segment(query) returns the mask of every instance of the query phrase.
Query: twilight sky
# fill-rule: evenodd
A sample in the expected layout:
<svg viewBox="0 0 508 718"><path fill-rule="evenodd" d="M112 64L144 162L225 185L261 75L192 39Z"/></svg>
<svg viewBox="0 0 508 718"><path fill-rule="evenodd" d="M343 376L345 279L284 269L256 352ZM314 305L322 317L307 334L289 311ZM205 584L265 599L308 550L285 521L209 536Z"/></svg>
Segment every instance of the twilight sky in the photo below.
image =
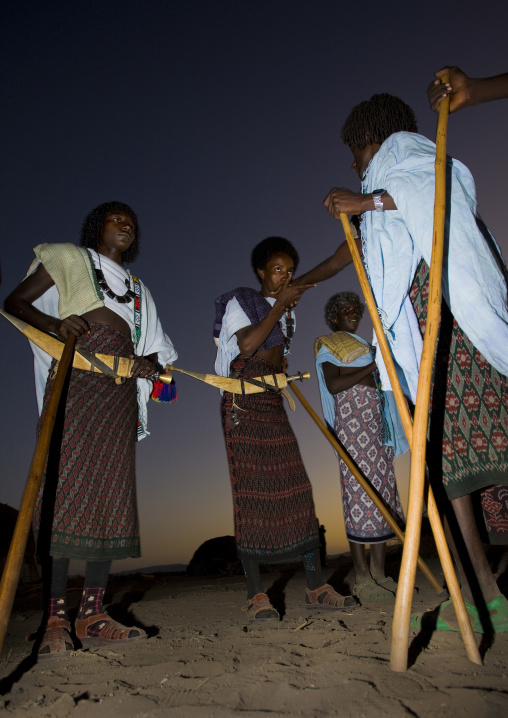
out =
<svg viewBox="0 0 508 718"><path fill-rule="evenodd" d="M236 286L258 286L250 267L250 249L265 236L280 235L292 240L299 252L302 271L329 256L343 239L342 227L326 213L321 203L331 186L359 187L350 152L340 141L339 130L351 107L379 91L399 95L415 109L421 133L434 139L437 117L428 107L426 89L436 68L455 63L474 77L506 72L507 6L491 0L459 3L433 0L417 4L390 0L352 4L337 0L36 0L6 0L0 34L3 110L0 118L4 159L0 200L2 225L0 302L22 278L33 257L32 248L42 242L77 242L83 217L96 205L114 199L129 203L137 212L142 230L141 255L131 269L151 288L163 325L179 352L180 367L212 373L215 355L212 337L215 297ZM112 570L189 561L198 544L211 537L233 533L231 492L220 419L218 390L178 375L179 400L170 407L149 403L150 436L137 446L137 473L143 559L116 562ZM0 501L18 507L34 448L36 413L31 354L27 341L2 319L0 466ZM506 135L508 103L503 101L469 109L449 118L448 152L468 165L476 179L480 212L508 257L508 234L502 213L506 205L508 142ZM291 419L313 487L318 520L326 525L329 553L344 550L338 466L332 451L300 405ZM300 387L313 406L320 411L312 348L315 337L327 332L322 316L325 302L333 292L359 288L353 268L307 293L298 307L290 370L311 370L313 379ZM402 490L409 463L404 459L397 468ZM370 339L370 324L365 318L361 333Z"/></svg>

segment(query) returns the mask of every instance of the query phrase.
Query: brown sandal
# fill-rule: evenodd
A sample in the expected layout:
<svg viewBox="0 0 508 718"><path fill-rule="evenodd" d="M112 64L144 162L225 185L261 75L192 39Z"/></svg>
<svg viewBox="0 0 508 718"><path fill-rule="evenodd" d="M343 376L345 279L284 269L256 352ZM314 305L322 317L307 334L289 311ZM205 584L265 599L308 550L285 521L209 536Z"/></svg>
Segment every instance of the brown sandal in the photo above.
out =
<svg viewBox="0 0 508 718"><path fill-rule="evenodd" d="M269 600L267 594L263 593L258 593L255 596L248 600L246 604L240 609L246 613L250 621L264 622L275 621L279 621L280 617L278 612L272 605ZM258 614L263 612L266 614L258 617Z"/></svg>
<svg viewBox="0 0 508 718"><path fill-rule="evenodd" d="M141 640L147 638L146 632L142 629L138 627L127 627L117 622L113 619L104 611L103 613L94 615L84 619L76 620L75 625L76 636L81 642L83 648L109 644L120 641L123 643ZM90 635L87 630L89 626L93 626L98 635ZM133 632L137 632L138 635L129 635Z"/></svg>
<svg viewBox="0 0 508 718"><path fill-rule="evenodd" d="M53 616L48 619L37 655L37 660L42 661L63 658L69 655L74 649L74 645L70 636L70 624L68 620L62 619L57 616Z"/></svg>
<svg viewBox="0 0 508 718"><path fill-rule="evenodd" d="M306 588L306 604L308 608L319 609L329 609L334 610L354 607L358 605L358 601L352 596L343 596L335 591L331 585L326 584L321 587L312 591Z"/></svg>

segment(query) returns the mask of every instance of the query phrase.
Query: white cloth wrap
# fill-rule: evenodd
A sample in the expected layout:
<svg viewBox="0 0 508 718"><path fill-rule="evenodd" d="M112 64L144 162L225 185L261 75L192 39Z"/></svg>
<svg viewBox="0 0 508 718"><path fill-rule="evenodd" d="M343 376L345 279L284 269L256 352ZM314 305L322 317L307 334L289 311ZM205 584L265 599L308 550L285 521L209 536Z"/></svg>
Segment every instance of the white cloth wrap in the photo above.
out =
<svg viewBox="0 0 508 718"><path fill-rule="evenodd" d="M222 320L222 324L218 342L214 340L218 348L215 364L215 371L217 375L229 377L231 361L240 353L236 335L236 332L245 327L251 325L251 322L241 307L237 299L233 298L227 303L225 312ZM286 317L286 313L280 319L282 332L287 336ZM268 302L273 306L276 300L276 297L265 297ZM296 328L296 318L293 310L291 310L291 315L293 319L293 327ZM289 353L286 349L284 353Z"/></svg>
<svg viewBox="0 0 508 718"><path fill-rule="evenodd" d="M131 278L130 272L123 267L107 257L100 255L93 249L88 249L95 267L102 270L107 283L112 291L121 296L127 292L126 279L129 283L130 290L134 288ZM106 307L120 316L129 325L132 335L135 329L133 307L132 301L128 303L118 303L103 292L103 302Z"/></svg>
<svg viewBox="0 0 508 718"><path fill-rule="evenodd" d="M139 341L135 351L138 356L157 354L158 362L163 366L176 360L178 355L170 339L164 332L158 318L154 302L149 291L143 283L139 281L141 292L141 332ZM45 389L52 359L48 354L30 342L34 356L34 372L38 409L41 414ZM101 266L107 283L114 292L121 295L126 291L125 278L130 278L130 274L116 263L101 255ZM137 381L138 415L141 425L141 430L138 434L138 441L149 434L147 427L147 405L153 385L151 380L140 377ZM136 340L135 331L133 301L121 305L104 295L104 305L122 317L128 324L131 330L131 337L134 344ZM59 292L56 286L53 286L32 304L41 311L51 316L58 317ZM99 266L97 253L90 249L95 266ZM29 268L32 273L40 262L36 262Z"/></svg>
<svg viewBox="0 0 508 718"><path fill-rule="evenodd" d="M417 268L422 256L430 267L433 232L433 217L435 174L435 143L416 133L399 132L389 136L371 161L362 184L362 192L369 193L376 189L385 189L393 198L398 209L382 212L367 212L363 215L362 232L364 243L364 259L372 288L392 353L403 375L403 388L415 402L422 343L418 323L408 295ZM448 159L451 182L451 199L445 237L445 250L442 285L443 295L459 325L478 350L501 374L508 375L508 320L506 283L499 265L503 260L492 236L492 244L500 254L496 257L478 227L475 219L476 201L474 181L468 169L460 161ZM376 356L384 390L391 389L382 356L379 351Z"/></svg>

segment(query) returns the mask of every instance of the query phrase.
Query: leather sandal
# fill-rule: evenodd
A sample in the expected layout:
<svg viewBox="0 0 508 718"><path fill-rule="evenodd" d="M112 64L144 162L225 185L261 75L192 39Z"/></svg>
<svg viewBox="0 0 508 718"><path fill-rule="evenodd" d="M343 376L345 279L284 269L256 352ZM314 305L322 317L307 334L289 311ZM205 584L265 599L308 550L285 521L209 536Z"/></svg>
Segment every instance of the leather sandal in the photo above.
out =
<svg viewBox="0 0 508 718"><path fill-rule="evenodd" d="M37 661L43 661L67 657L74 649L74 645L70 636L70 624L68 620L62 619L55 615L48 619L38 652L37 657Z"/></svg>
<svg viewBox="0 0 508 718"><path fill-rule="evenodd" d="M94 615L84 619L76 620L75 625L75 629L76 635L84 648L109 644L120 641L123 643L136 641L146 639L147 635L145 631L138 627L127 627L119 623L110 617L105 610L103 613ZM88 629L92 625L95 635L90 635ZM135 632L138 635L130 635Z"/></svg>
<svg viewBox="0 0 508 718"><path fill-rule="evenodd" d="M258 593L255 596L248 600L246 604L241 608L242 612L245 612L250 621L264 622L275 621L279 621L280 617L278 612L272 605L269 600L267 594L263 593ZM263 615L257 615L265 613Z"/></svg>
<svg viewBox="0 0 508 718"><path fill-rule="evenodd" d="M312 591L306 588L306 597L305 601L308 608L319 609L329 609L334 610L346 608L352 608L358 605L358 601L352 596L343 596L335 591L331 585L326 584L321 587Z"/></svg>

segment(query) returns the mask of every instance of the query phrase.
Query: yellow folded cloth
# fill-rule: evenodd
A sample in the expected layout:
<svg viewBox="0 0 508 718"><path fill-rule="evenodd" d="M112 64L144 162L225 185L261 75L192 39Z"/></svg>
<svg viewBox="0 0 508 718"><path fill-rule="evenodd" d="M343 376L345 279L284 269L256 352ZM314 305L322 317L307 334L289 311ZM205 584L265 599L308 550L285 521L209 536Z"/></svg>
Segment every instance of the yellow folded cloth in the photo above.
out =
<svg viewBox="0 0 508 718"><path fill-rule="evenodd" d="M86 249L79 247L70 243L54 244L43 243L35 247L34 252L36 257L42 264L55 283L59 294L59 313L61 320L73 314L81 315L94 309L105 306L98 286L92 261ZM31 265L29 273L33 270L34 264Z"/></svg>
<svg viewBox="0 0 508 718"><path fill-rule="evenodd" d="M370 349L367 345L357 339L348 332L339 331L332 334L319 337L315 340L314 349L316 358L322 345L325 346L341 363L346 364L351 363L359 357L369 353Z"/></svg>

